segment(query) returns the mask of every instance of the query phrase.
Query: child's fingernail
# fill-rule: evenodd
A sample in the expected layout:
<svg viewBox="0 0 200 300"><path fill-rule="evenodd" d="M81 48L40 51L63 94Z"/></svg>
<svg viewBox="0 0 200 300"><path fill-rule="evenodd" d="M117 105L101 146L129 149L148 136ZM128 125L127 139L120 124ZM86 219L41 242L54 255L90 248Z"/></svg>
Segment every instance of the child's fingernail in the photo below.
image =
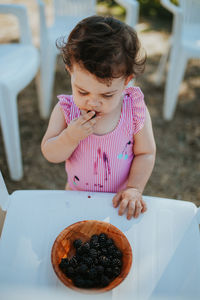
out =
<svg viewBox="0 0 200 300"><path fill-rule="evenodd" d="M95 121L97 119L96 114L93 110L92 113L93 111L92 115L91 113L92 117L91 119L94 119L95 117Z"/></svg>
<svg viewBox="0 0 200 300"><path fill-rule="evenodd" d="M96 115L95 111L89 111L91 110L87 111L88 114L92 116L95 116Z"/></svg>

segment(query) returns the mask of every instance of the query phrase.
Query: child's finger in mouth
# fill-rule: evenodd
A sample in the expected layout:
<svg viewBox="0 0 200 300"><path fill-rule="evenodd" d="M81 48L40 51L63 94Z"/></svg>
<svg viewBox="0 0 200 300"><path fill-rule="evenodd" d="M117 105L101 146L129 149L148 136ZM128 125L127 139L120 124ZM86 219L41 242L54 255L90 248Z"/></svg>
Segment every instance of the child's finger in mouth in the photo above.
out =
<svg viewBox="0 0 200 300"><path fill-rule="evenodd" d="M93 114L91 118L92 119L96 117L97 115L98 114L94 111L88 110L87 113L91 113L92 111Z"/></svg>

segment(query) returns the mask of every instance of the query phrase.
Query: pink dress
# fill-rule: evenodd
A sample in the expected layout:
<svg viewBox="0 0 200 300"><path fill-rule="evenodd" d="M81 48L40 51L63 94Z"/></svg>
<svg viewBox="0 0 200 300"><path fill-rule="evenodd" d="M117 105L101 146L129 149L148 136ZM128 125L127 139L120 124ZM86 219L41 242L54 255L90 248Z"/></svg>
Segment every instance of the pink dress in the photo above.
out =
<svg viewBox="0 0 200 300"><path fill-rule="evenodd" d="M121 115L116 128L112 131L104 135L97 135L93 134L81 141L70 157L66 162L65 166L68 177L68 184L72 190L77 190L97 192L110 192L115 193L126 187L126 185L130 169L134 156L133 148L134 142L134 135L139 132L145 123L146 107L143 94L139 87L133 87L125 89L123 97L123 103ZM80 111L73 101L73 96L65 95L60 95L58 98L64 114L67 125L75 118L80 117Z"/></svg>

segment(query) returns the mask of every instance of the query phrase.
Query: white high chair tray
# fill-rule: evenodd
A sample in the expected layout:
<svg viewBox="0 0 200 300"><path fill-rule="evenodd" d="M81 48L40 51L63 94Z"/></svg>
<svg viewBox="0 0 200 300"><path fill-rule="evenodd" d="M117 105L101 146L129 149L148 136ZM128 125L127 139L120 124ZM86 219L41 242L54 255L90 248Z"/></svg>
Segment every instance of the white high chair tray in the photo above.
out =
<svg viewBox="0 0 200 300"><path fill-rule="evenodd" d="M88 219L104 220L113 224L125 233L132 247L133 255L133 262L131 270L128 276L119 287L115 288L113 292L109 292L103 295L104 299L133 299L145 299L149 298L174 254L177 247L179 245L195 216L197 209L195 205L189 202L159 198L151 197L144 197L148 207L148 211L137 219L127 220L125 216L118 216L118 210L112 207L112 200L113 194L105 193L96 193L65 191L16 191L10 197L10 201L0 243L0 282L1 286L22 286L41 287L65 289L66 295L70 297L74 295L81 298L93 296L84 296L65 287L56 276L51 265L51 248L58 234L66 227L75 222ZM96 298L103 296L97 295Z"/></svg>

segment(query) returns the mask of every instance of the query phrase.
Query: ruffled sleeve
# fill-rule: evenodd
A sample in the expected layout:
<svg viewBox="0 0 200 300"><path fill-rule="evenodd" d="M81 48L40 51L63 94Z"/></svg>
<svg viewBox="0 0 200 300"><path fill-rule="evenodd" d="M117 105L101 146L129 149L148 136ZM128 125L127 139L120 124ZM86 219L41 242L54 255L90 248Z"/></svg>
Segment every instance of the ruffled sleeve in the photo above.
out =
<svg viewBox="0 0 200 300"><path fill-rule="evenodd" d="M133 131L134 135L138 133L143 127L145 122L146 114L146 105L144 101L144 96L140 88L138 87L130 87L125 90L125 92L128 98L129 96L131 101L131 106L133 114L133 123L134 127Z"/></svg>
<svg viewBox="0 0 200 300"><path fill-rule="evenodd" d="M72 118L71 112L72 110L73 100L72 102L72 97L68 95L58 95L57 97L59 100L60 107L62 108L66 122L68 125L71 122Z"/></svg>

